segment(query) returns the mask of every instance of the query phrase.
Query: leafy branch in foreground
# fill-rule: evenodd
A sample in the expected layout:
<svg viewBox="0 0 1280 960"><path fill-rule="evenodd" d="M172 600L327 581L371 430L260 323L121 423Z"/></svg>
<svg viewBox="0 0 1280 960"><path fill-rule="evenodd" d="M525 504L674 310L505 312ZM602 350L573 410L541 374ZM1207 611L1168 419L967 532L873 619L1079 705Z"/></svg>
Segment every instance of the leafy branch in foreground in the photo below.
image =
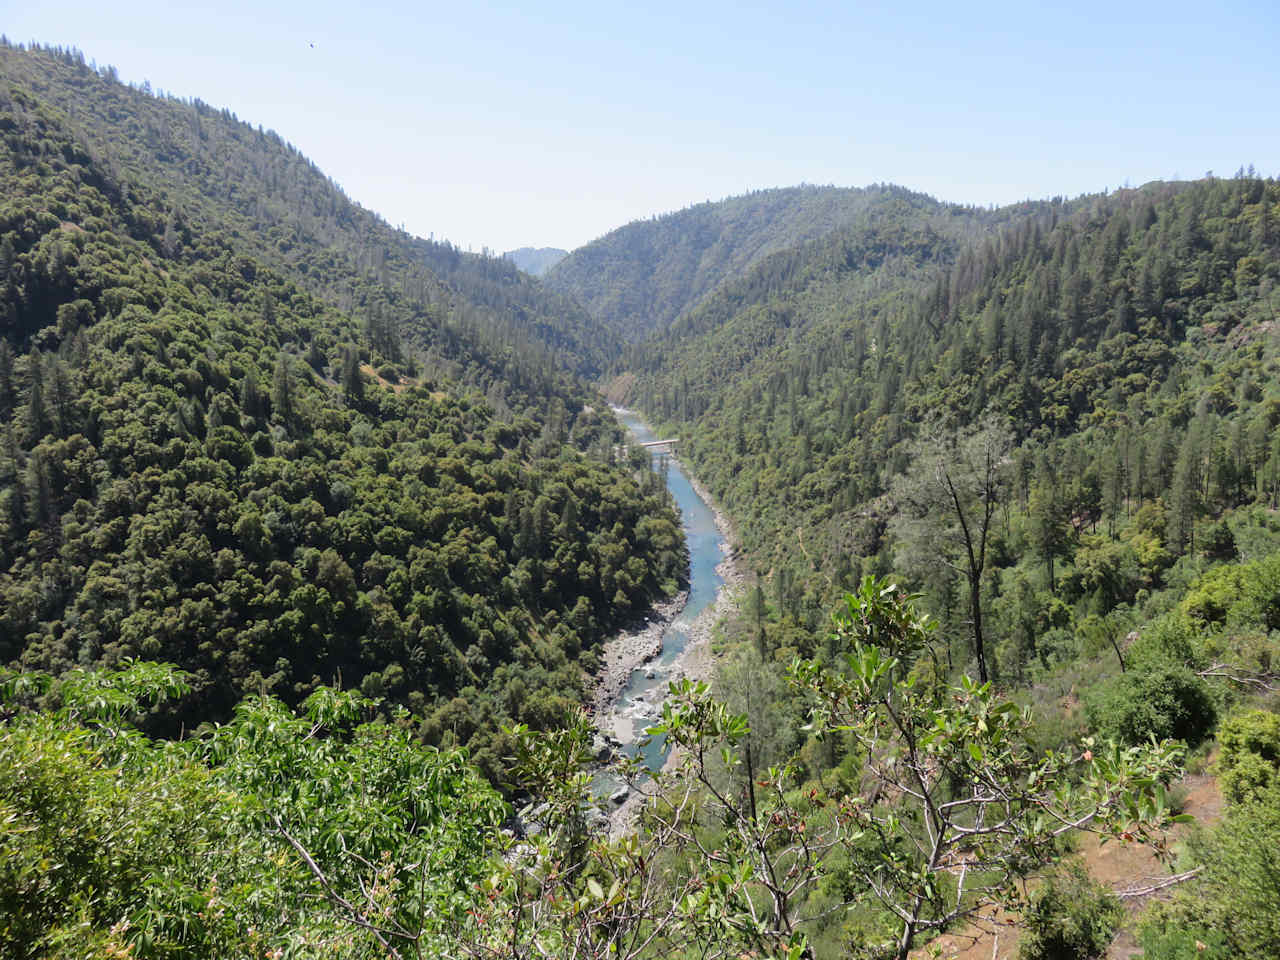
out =
<svg viewBox="0 0 1280 960"><path fill-rule="evenodd" d="M880 802L861 796L841 798L839 819L846 830L853 872L869 894L901 922L898 955L905 958L920 934L941 929L993 902L1016 909L1023 905L1017 882L1055 853L1055 839L1072 830L1090 830L1107 839L1140 840L1167 854L1159 828L1183 818L1171 814L1163 786L1181 761L1181 748L1170 742L1127 748L1085 740L1082 753L1050 752L1037 757L1026 747L1031 715L997 696L991 686L962 677L959 686L929 689L907 670L907 662L864 640L873 624L896 622L900 644L909 649L924 648L929 622L914 613L914 596L904 595L893 585L868 579L839 624L849 630L854 643L845 675L822 670L815 662L801 662L792 670L795 681L815 694L814 728L822 734L847 733L864 759L864 779L873 785Z"/></svg>
<svg viewBox="0 0 1280 960"><path fill-rule="evenodd" d="M376 718L375 703L358 694L321 688L297 711L266 695L242 702L231 721L182 741L151 740L134 725L158 704L183 692L187 677L169 665L132 661L116 672L77 670L60 678L0 671L0 955L18 959L114 956L151 960L212 957L377 958L437 957L448 953L441 939L460 923L488 863L506 806L458 751L443 752L417 743L403 709L388 721Z"/></svg>
<svg viewBox="0 0 1280 960"><path fill-rule="evenodd" d="M812 697L814 732L840 738L861 766L858 789L802 781L798 761L757 770L750 748L747 722L711 697L705 683L673 682L661 720L648 732L668 738L677 759L647 785L640 835L614 839L584 830L590 787L581 765L591 729L584 717L567 733L540 739L521 729L523 774L542 789L542 831L515 846L484 885L484 898L457 942L461 954L480 957L695 956L814 956L809 931L862 907L881 914L893 942L846 944L847 952L865 950L904 959L922 937L977 914L983 906L1023 907L1020 881L1055 854L1059 836L1075 829L1164 848L1159 830L1173 821L1162 786L1177 770L1181 749L1170 743L1128 749L1086 741L1078 751L1034 755L1027 745L1030 716L983 684L925 685L908 668L929 641L930 625L897 586L869 578L836 619L836 633L851 644L843 673L798 660L791 669L791 681Z"/></svg>

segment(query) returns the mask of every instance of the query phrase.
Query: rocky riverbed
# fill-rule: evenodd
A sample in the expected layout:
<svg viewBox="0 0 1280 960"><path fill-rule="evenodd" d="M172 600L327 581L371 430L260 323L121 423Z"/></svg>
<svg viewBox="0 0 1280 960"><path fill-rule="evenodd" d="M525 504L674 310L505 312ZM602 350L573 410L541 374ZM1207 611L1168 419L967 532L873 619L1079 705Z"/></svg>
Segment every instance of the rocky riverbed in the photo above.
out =
<svg viewBox="0 0 1280 960"><path fill-rule="evenodd" d="M739 603L744 574L737 562L732 526L722 512L715 508L708 492L694 479L685 474L695 492L711 513L721 537L721 558L714 571L722 582L713 601L705 606L688 625L679 624L685 646L674 659L664 663L657 662L662 652L663 635L684 611L689 594L684 593L651 609L646 622L640 628L626 631L605 645L594 700L596 724L600 734L597 746L603 759L611 749L632 742L638 721L642 723L659 715L666 683L683 677L711 681L716 666L710 643L716 626ZM632 828L646 795L642 784L633 789L610 790L609 830L617 837ZM625 695L636 669L645 669L645 676L659 682L643 694ZM669 754L667 766L676 760Z"/></svg>
<svg viewBox="0 0 1280 960"><path fill-rule="evenodd" d="M593 703L594 716L603 718L612 712L620 695L630 681L633 672L658 657L663 649L663 636L669 626L684 609L689 595L686 589L669 600L653 605L638 625L625 630L606 642L600 654L600 668L597 674Z"/></svg>

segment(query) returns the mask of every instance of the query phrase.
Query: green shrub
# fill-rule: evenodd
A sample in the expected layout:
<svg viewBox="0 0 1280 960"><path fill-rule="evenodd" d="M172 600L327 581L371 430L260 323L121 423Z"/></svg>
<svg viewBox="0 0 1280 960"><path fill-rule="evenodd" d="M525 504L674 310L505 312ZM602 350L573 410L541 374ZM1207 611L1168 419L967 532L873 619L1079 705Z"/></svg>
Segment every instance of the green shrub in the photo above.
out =
<svg viewBox="0 0 1280 960"><path fill-rule="evenodd" d="M49 697L62 708L41 714L22 708L33 688L0 673L0 796L0 956L8 960L85 960L107 956L140 960L338 956L358 960L389 956L368 932L357 929L323 896L285 831L307 849L333 889L350 902L377 890L379 916L390 927L425 916L458 918L487 858L487 851L507 808L460 755L421 746L405 726L359 720L373 715L374 703L322 687L296 713L268 696L243 701L232 721L184 741L148 740L129 724L147 706L185 691L185 682L161 664L133 664L127 671L67 673ZM321 941L340 945L333 954L312 948ZM431 944L419 956L439 956L442 950Z"/></svg>
<svg viewBox="0 0 1280 960"><path fill-rule="evenodd" d="M1206 557L1214 560L1225 561L1235 560L1237 553L1237 545L1233 533L1224 518L1212 526L1204 533L1202 540L1202 551Z"/></svg>
<svg viewBox="0 0 1280 960"><path fill-rule="evenodd" d="M1104 683L1090 693L1086 700L1086 714L1092 728L1100 735L1133 745L1146 742L1153 737L1159 741L1168 738L1181 740L1194 747L1207 737L1215 725L1217 712L1215 703L1205 682L1187 667L1167 666L1161 668L1131 671Z"/></svg>
<svg viewBox="0 0 1280 960"><path fill-rule="evenodd" d="M1074 864L1050 878L1032 895L1030 907L1023 918L1023 929L1019 950L1020 960L1086 960L1102 956L1110 942L1123 911L1116 896L1092 879L1080 865Z"/></svg>
<svg viewBox="0 0 1280 960"><path fill-rule="evenodd" d="M1199 926L1188 926L1185 918L1177 915L1163 904L1157 903L1145 914L1140 930L1140 942L1143 949L1142 960L1229 960L1232 956L1222 932Z"/></svg>
<svg viewBox="0 0 1280 960"><path fill-rule="evenodd" d="M1203 627L1182 612L1171 612L1159 617L1141 629L1138 637L1126 653L1126 663L1134 670L1154 669L1172 665L1186 665L1200 662L1203 655L1201 639Z"/></svg>
<svg viewBox="0 0 1280 960"><path fill-rule="evenodd" d="M1225 621L1227 612L1243 593L1246 573L1243 565L1229 565L1216 568L1197 581L1180 606L1181 610L1196 620L1208 624L1219 624Z"/></svg>
<svg viewBox="0 0 1280 960"><path fill-rule="evenodd" d="M1219 780L1224 796L1231 802L1236 804L1256 800L1262 792L1280 783L1280 714L1262 710L1254 710L1230 719L1223 723L1218 736L1221 747L1221 754L1218 762Z"/></svg>
<svg viewBox="0 0 1280 960"><path fill-rule="evenodd" d="M1233 806L1226 821L1211 831L1193 835L1189 843L1191 859L1200 863L1203 872L1186 884L1177 888L1172 902L1151 906L1141 925L1141 940L1147 960L1236 960L1276 960L1280 952L1280 789L1262 792L1255 801Z"/></svg>
<svg viewBox="0 0 1280 960"><path fill-rule="evenodd" d="M1224 625L1230 629L1262 627L1268 630L1280 629L1280 553L1261 560L1216 567L1197 581L1181 604L1181 609L1195 620L1212 625Z"/></svg>

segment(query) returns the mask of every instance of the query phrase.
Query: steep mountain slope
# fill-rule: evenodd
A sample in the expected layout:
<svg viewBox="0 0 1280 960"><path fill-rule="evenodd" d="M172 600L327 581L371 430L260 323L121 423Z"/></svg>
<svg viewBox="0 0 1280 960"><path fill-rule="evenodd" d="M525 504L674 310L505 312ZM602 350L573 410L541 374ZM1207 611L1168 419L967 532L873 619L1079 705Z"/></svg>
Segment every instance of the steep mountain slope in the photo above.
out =
<svg viewBox="0 0 1280 960"><path fill-rule="evenodd" d="M739 523L761 569L785 575L777 597L799 615L809 588L808 617L820 619L826 596L862 569L898 569L924 578L924 567L912 567L902 527L885 528L895 515L894 477L916 468L920 437L940 431L965 434L990 415L1008 419L1013 431L1012 489L997 569L1028 555L1062 559L1058 574L1077 575L1071 557L1106 546L1089 540L1098 527L1115 534L1137 515L1160 548L1175 557L1203 543L1219 511L1255 501L1271 504L1280 490L1280 450L1273 439L1280 403L1276 388L1280 184L1243 174L1234 179L1165 184L1072 202L1031 205L985 238L962 246L953 266L929 282L878 282L875 274L820 269L824 254L814 247L811 269L793 269L738 308L730 285L661 340L635 349L631 395L670 431L684 437L696 470ZM1065 595L1082 602L1100 588L1113 604L1159 572L1128 573L1104 584L1092 566ZM965 605L954 602L955 574L934 570L922 581L962 638Z"/></svg>
<svg viewBox="0 0 1280 960"><path fill-rule="evenodd" d="M158 213L157 227L173 255L181 256L189 236L225 231L232 233L237 249L296 278L300 285L359 318L389 322L448 362L480 341L490 354L521 370L515 381L560 368L594 376L611 349L578 305L525 275L506 259L463 253L451 245L409 236L349 200L313 163L273 132L254 128L198 100L181 101L125 86L114 79L114 72L92 70L78 51L30 50L0 45L0 73L61 112L98 165L124 186L145 185L163 193L168 207Z"/></svg>
<svg viewBox="0 0 1280 960"><path fill-rule="evenodd" d="M689 415L704 409L714 395L761 369L773 369L782 355L804 343L844 335L868 303L894 300L928 286L956 257L968 237L977 236L1016 213L1009 211L996 214L938 203L931 198L900 188L886 187L843 228L764 258L739 278L728 280L666 329L624 350L622 365L629 375L621 382L644 402L645 392L660 391ZM637 392L633 376L643 377Z"/></svg>
<svg viewBox="0 0 1280 960"><path fill-rule="evenodd" d="M653 472L613 464L620 431L567 371L540 367L552 342L579 343L532 288L503 300L504 273L469 257L428 270L395 253L361 266L338 218L289 229L202 182L220 152L197 156L198 175L151 172L143 148L7 76L0 83L0 662L63 674L61 686L0 670L0 952L19 957L344 955L545 952L631 943L657 954L906 955L916 926L965 902L947 864L982 855L984 880L1006 866L1009 892L1062 853L1054 823L1088 823L1134 837L1116 811L1168 812L1163 775L1122 749L1167 736L1207 751L1218 728L1225 824L1179 853L1195 865L1143 935L1148 955L1276 957L1274 854L1280 834L1280 729L1274 708L1280 648L1280 184L1249 174L982 213L886 187L851 223L770 255L720 282L665 330L627 351L629 395L680 435L696 468L737 520L769 592L751 590L717 685L731 718L690 685L664 718L692 761L666 793L681 821L614 845L583 832L592 730L515 745L501 723L560 724L604 631L674 583L685 566L675 520ZM504 805L473 773L473 759L499 784L524 765L544 829L512 846ZM70 54L53 58L88 84L105 83L110 124L136 128L127 96ZM962 499L981 525L983 557L966 604ZM1032 907L1052 927L1091 919L1087 896L1044 907L1038 877ZM865 571L895 573L848 602L832 624L830 598ZM166 668L132 658L170 659L191 671L195 688L173 709L151 706L183 688ZM979 616L987 616L991 687L955 682L982 655ZM411 709L376 714L376 703L319 688L332 679ZM173 741L147 737L229 713L232 721ZM919 585L942 627L934 632L897 584ZM398 343L404 326L426 347L426 361ZM416 741L468 745L471 757L426 749ZM274 186L254 202L293 210ZM1152 792L1131 805L1117 778ZM1087 816L1052 811L1074 793Z"/></svg>
<svg viewBox="0 0 1280 960"><path fill-rule="evenodd" d="M655 332L660 333L674 320L697 305L724 281L741 275L765 257L855 223L887 198L903 192L896 188L871 187L866 189L802 186L764 191L697 206L625 226L573 252L546 275L547 285L575 296L599 322L626 342L636 342ZM943 205L920 197L939 211Z"/></svg>
<svg viewBox="0 0 1280 960"><path fill-rule="evenodd" d="M510 260L521 270L535 277L542 277L559 262L569 255L567 251L557 248L546 247L542 248L523 247L503 254L504 259Z"/></svg>
<svg viewBox="0 0 1280 960"><path fill-rule="evenodd" d="M676 520L655 477L611 465L622 432L609 415L592 410L569 375L529 371L450 325L423 326L438 362L425 369L407 352L393 361L394 337L381 322L360 322L327 301L333 274L313 294L302 285L313 262L344 263L332 250L292 248L272 266L252 256L261 238L243 244L240 209L201 199L199 216L174 227L175 197L105 157L116 155L11 77L0 90L0 647L0 660L59 670L141 657L171 661L195 673L195 689L171 717L174 725L224 717L243 694L268 690L294 702L335 679L412 707L427 739L471 744L474 759L496 780L503 776L497 730L506 719L554 726L577 697L593 644L618 620L672 589L686 566ZM361 297L391 309L415 303L392 287L348 274ZM446 367L475 386L444 376Z"/></svg>

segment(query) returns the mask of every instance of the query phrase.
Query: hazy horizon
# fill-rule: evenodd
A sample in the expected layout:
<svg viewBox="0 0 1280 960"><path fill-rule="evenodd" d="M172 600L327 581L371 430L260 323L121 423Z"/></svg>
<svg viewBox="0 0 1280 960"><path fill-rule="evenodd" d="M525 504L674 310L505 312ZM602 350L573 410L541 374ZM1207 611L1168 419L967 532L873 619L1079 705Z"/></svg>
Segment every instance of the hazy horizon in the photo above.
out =
<svg viewBox="0 0 1280 960"><path fill-rule="evenodd" d="M808 184L859 187L887 181L954 203L987 206L1231 172L1252 163L1263 176L1276 174L1280 132L1274 120L1280 77L1271 62L1280 14L1259 4L1237 1L1212 10L1189 4L1138 4L1122 10L1096 3L1030 10L1007 2L962 9L930 2L904 12L879 3L778 9L767 6L650 7L638 12L575 4L533 11L515 5L436 9L391 2L351 11L289 2L273 7L183 5L164 12L76 3L11 11L3 30L11 42L74 46L100 65L113 64L123 80L231 110L243 121L274 130L310 158L354 200L412 233L498 254L521 247L574 249L627 223L756 190Z"/></svg>

